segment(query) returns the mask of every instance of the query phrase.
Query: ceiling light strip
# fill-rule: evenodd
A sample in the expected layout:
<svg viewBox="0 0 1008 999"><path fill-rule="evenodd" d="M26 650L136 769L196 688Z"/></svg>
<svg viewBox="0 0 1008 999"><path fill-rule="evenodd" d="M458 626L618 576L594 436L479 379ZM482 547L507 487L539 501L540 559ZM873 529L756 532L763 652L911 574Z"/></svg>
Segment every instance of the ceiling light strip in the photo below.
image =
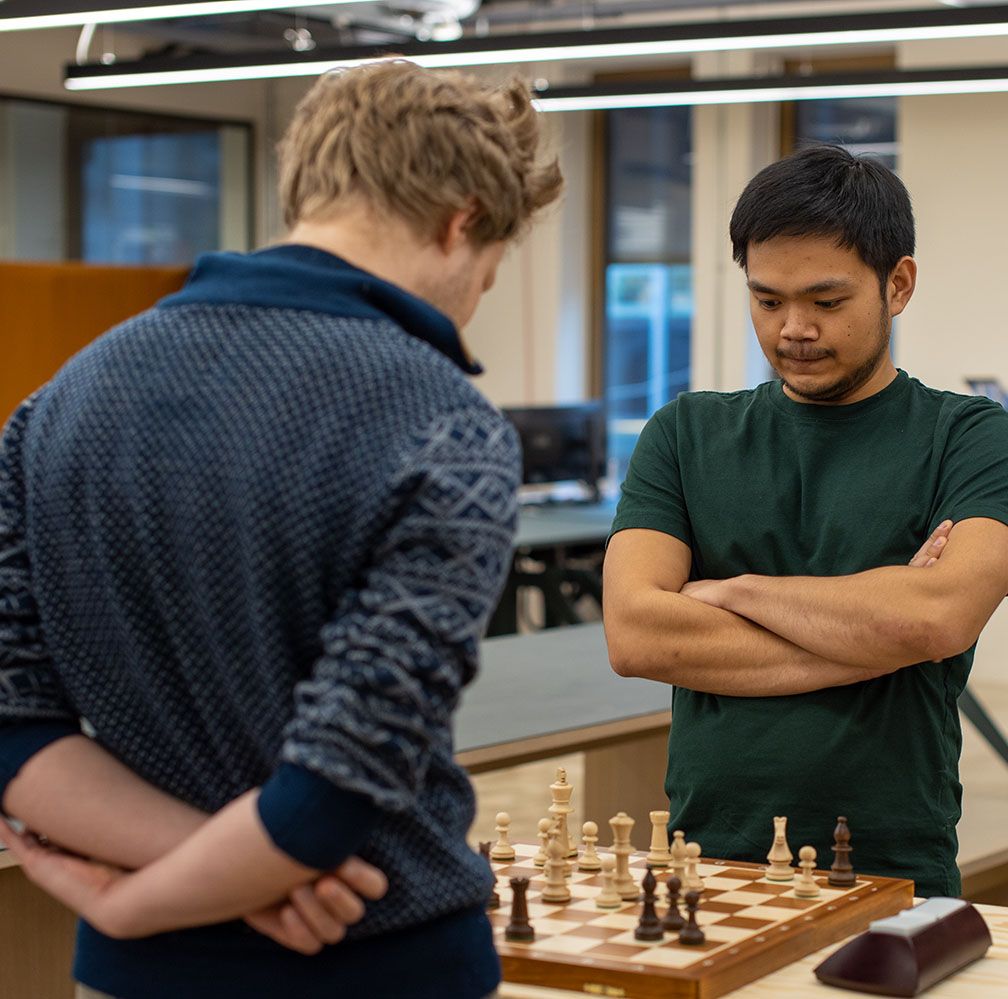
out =
<svg viewBox="0 0 1008 999"><path fill-rule="evenodd" d="M144 7L131 6L36 15L14 16L0 14L0 32L80 26L91 23L107 24L189 17L209 16L286 9L294 7L315 7L354 2L354 0L216 0L212 2L175 3Z"/></svg>
<svg viewBox="0 0 1008 999"><path fill-rule="evenodd" d="M794 86L770 86L741 89L710 90L701 92L684 90L655 93L537 97L532 101L538 111L549 112L736 104L779 102L830 98L839 99L994 93L1008 92L1008 69L1002 79L946 80Z"/></svg>
<svg viewBox="0 0 1008 999"><path fill-rule="evenodd" d="M872 14L700 22L466 38L444 43L403 41L396 54L430 68L517 64L575 60L675 56L717 51L800 48L854 44L891 44L904 41L1008 36L1008 9L1001 7L925 10ZM318 75L326 71L391 57L389 46L360 46L316 50L308 57L288 50L271 54L243 53L220 57L202 54L179 58L151 58L112 66L94 65L68 67L66 85L73 90Z"/></svg>
<svg viewBox="0 0 1008 999"><path fill-rule="evenodd" d="M404 56L419 65L429 68L467 67L592 59L680 55L704 52L873 43L892 43L901 41L1008 36L1007 22L967 25L931 26L713 38L684 39L556 46L413 53ZM65 85L69 90L87 90L309 76L391 57L377 53L365 58L334 58L305 61L264 62L259 64L202 67L186 69L116 73L113 65L92 74L78 75L74 67L69 67Z"/></svg>

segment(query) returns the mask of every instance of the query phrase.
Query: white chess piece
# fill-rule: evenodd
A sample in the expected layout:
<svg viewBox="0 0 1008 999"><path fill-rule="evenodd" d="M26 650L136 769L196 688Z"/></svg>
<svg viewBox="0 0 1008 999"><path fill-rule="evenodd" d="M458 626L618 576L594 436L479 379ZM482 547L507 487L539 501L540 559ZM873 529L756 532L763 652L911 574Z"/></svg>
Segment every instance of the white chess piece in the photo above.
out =
<svg viewBox="0 0 1008 999"><path fill-rule="evenodd" d="M595 900L596 907L602 909L613 909L620 908L624 902L615 888L615 859L612 855L601 856L601 867L603 883L603 888Z"/></svg>
<svg viewBox="0 0 1008 999"><path fill-rule="evenodd" d="M773 819L775 831L773 844L767 856L770 865L766 870L765 876L769 880L776 882L785 882L793 880L795 874L794 870L790 865L793 856L786 842L786 817L778 816Z"/></svg>
<svg viewBox="0 0 1008 999"><path fill-rule="evenodd" d="M799 866L802 872L795 885L794 893L797 898L815 898L820 896L821 890L813 877L816 860L816 850L810 846L802 846L799 852Z"/></svg>
<svg viewBox="0 0 1008 999"><path fill-rule="evenodd" d="M598 825L592 821L586 821L582 827L582 837L585 847L578 863L578 869L582 871L597 871L601 869L601 860L595 847L598 841Z"/></svg>
<svg viewBox="0 0 1008 999"><path fill-rule="evenodd" d="M504 861L515 861L516 854L514 848L508 840L508 832L511 821L509 814L502 811L495 816L495 830L499 836L497 842L490 851L490 855L493 860Z"/></svg>
<svg viewBox="0 0 1008 999"><path fill-rule="evenodd" d="M685 891L691 891L704 892L704 883L698 872L699 859L702 851L700 845L696 842L691 842L686 845L686 871L683 883Z"/></svg>
<svg viewBox="0 0 1008 999"><path fill-rule="evenodd" d="M548 818L542 818L538 824L538 829L539 849L533 858L533 864L539 867L543 867L547 859L547 847L550 835L550 831L553 827L554 823L552 819Z"/></svg>
<svg viewBox="0 0 1008 999"><path fill-rule="evenodd" d="M565 859L565 851L560 838L555 828L550 835L547 850L547 858L544 868L545 881L540 897L543 902L563 903L571 901L571 893L566 881L566 873L567 863Z"/></svg>
<svg viewBox="0 0 1008 999"><path fill-rule="evenodd" d="M566 857L577 857L577 847L568 830L567 817L574 810L570 802L574 788L567 782L566 769L557 767L555 782L550 785L552 803L548 811L554 818L558 826L560 842L564 847Z"/></svg>
<svg viewBox="0 0 1008 999"><path fill-rule="evenodd" d="M633 848L630 842L630 834L635 821L624 812L620 812L609 820L614 839L612 850L616 860L615 889L623 900L636 900L639 895L639 890L630 872L629 867L630 858L633 852Z"/></svg>
<svg viewBox="0 0 1008 999"><path fill-rule="evenodd" d="M652 835L650 849L646 859L650 866L663 868L668 866L671 862L671 857L667 827L670 815L668 811L656 810L649 813L650 820L652 825Z"/></svg>
<svg viewBox="0 0 1008 999"><path fill-rule="evenodd" d="M675 830L673 834L673 839L670 850L671 861L670 865L672 874L679 878L682 884L685 880L685 871L686 849L685 835L683 830Z"/></svg>

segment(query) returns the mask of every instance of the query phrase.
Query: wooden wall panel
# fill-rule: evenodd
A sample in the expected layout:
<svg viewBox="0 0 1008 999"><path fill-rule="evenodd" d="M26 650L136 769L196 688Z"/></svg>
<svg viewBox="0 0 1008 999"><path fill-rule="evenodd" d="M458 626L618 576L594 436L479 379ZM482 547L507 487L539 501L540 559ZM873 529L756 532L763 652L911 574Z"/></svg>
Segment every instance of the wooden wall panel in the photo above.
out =
<svg viewBox="0 0 1008 999"><path fill-rule="evenodd" d="M4 422L20 401L52 376L66 360L112 326L150 307L159 299L181 287L188 272L181 268L105 267L75 263L41 264L0 262L0 422Z"/></svg>

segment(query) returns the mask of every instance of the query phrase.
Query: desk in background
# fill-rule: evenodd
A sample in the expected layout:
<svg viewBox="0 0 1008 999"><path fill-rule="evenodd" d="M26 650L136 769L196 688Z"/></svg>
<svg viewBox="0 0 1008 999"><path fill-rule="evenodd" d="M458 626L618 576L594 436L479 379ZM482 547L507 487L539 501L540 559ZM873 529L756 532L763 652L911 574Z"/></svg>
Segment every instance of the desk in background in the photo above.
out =
<svg viewBox="0 0 1008 999"><path fill-rule="evenodd" d="M581 623L575 605L580 594L588 594L601 606L601 557L616 508L615 499L598 503L586 504L549 503L524 505L520 509L511 570L497 609L487 630L490 636L510 635L518 632L518 610L519 590L523 587L534 587L543 593L546 628ZM585 569L571 561L593 553L598 565ZM541 563L542 568L535 571L524 570L521 564L529 559Z"/></svg>
<svg viewBox="0 0 1008 999"><path fill-rule="evenodd" d="M500 637L483 642L481 671L476 681L465 691L454 729L457 760L473 774L569 753L585 753L584 787L578 790L587 815L604 827L609 818L621 810L638 818L635 845L644 849L651 830L646 818L649 810L666 807L663 787L670 719L670 687L653 681L618 677L610 668L602 625L597 623L545 631L531 635Z"/></svg>

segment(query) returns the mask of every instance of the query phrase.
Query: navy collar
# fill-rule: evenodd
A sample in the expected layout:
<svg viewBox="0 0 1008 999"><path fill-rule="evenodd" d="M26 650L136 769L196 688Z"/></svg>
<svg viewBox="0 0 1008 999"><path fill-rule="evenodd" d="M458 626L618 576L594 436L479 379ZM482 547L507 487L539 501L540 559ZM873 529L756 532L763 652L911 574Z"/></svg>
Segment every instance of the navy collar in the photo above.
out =
<svg viewBox="0 0 1008 999"><path fill-rule="evenodd" d="M482 365L468 358L454 323L439 310L408 292L321 249L298 244L285 244L248 254L224 252L200 255L183 290L158 302L158 309L194 304L234 304L310 310L337 316L392 321L411 335L430 344L470 375L482 374Z"/></svg>

